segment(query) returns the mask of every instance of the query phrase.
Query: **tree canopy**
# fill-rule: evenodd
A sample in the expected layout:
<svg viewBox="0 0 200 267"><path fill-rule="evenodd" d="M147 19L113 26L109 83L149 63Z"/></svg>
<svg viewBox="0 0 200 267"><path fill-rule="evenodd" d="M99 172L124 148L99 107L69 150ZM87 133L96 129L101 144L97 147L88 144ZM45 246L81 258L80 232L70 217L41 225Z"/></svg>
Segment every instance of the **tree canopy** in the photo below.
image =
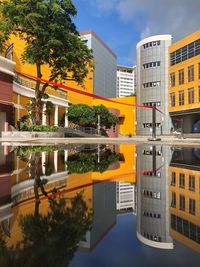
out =
<svg viewBox="0 0 200 267"><path fill-rule="evenodd" d="M119 154L117 154L109 149L105 149L98 155L96 151L92 153L82 152L77 153L69 156L67 161L66 163L69 173L77 173L81 174L89 172L98 172L102 173L106 171L109 167L112 164L119 161Z"/></svg>
<svg viewBox="0 0 200 267"><path fill-rule="evenodd" d="M42 71L41 66L47 64L51 71L49 80L54 81L73 80L80 84L83 84L84 78L87 76L89 69L93 68L92 53L80 36L72 19L77 13L77 11L71 0L36 0L0 0L0 15L1 19L0 24L0 48L1 50L5 49L5 44L9 39L11 34L15 34L26 43L22 56L23 61L31 64L35 64L36 68L37 78L42 78ZM36 109L37 125L41 122L42 99L44 95L47 84L42 85L39 79L36 84Z"/></svg>
<svg viewBox="0 0 200 267"><path fill-rule="evenodd" d="M76 105L71 105L68 109L68 120L73 123L84 127L92 127L96 128L98 123L98 114L100 117L100 124L101 128L108 129L109 129L114 125L118 124L119 120L116 116L109 112L109 111L106 107L102 105L96 106L90 106L83 104L80 104Z"/></svg>
<svg viewBox="0 0 200 267"><path fill-rule="evenodd" d="M55 199L49 199L49 208L46 214L42 214L38 213L37 215L31 214L22 215L19 219L19 227L22 233L22 240L18 242L16 246L9 247L6 242L5 237L0 228L0 266L6 266L21 267L25 266L30 267L49 267L53 266L57 267L64 266L68 266L78 248L78 244L85 236L87 231L91 230L92 220L92 212L88 207L86 202L83 197L83 193L78 193L75 197L67 202L64 197L58 197Z"/></svg>

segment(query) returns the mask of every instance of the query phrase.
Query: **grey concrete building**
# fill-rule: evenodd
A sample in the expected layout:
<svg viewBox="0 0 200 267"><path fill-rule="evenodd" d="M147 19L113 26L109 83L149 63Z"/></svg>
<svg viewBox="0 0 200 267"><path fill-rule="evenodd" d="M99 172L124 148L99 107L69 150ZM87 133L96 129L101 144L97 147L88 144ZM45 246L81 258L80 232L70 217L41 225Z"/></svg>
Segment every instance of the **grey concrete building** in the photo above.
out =
<svg viewBox="0 0 200 267"><path fill-rule="evenodd" d="M83 40L86 40L88 46L93 52L95 68L94 71L94 94L107 98L115 98L116 96L116 77L117 65L116 56L110 48L98 37L94 31L88 30L87 30L80 32L81 37L82 35Z"/></svg>
<svg viewBox="0 0 200 267"><path fill-rule="evenodd" d="M169 134L172 126L170 117L168 111L168 48L171 44L172 40L172 35L158 35L156 36L149 37L141 41L137 45L137 85L136 89L137 99L137 104L147 106L151 106L155 105L157 109L161 110L163 113L156 112L156 133L159 135L165 134ZM138 108L137 111L137 135L151 135L152 129L152 113L150 109Z"/></svg>
<svg viewBox="0 0 200 267"><path fill-rule="evenodd" d="M145 244L152 247L163 249L173 249L173 241L169 234L169 208L168 185L168 168L170 163L171 157L171 151L170 147L153 146L138 146L137 149L137 218L137 236L140 241Z"/></svg>

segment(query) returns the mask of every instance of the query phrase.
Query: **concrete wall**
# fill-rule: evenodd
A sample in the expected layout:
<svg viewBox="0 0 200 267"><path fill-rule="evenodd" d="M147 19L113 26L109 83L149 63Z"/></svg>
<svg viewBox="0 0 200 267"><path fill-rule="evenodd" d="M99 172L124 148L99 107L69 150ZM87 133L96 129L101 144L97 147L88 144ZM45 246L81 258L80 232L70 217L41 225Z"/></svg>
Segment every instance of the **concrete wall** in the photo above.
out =
<svg viewBox="0 0 200 267"><path fill-rule="evenodd" d="M137 104L141 105L145 105L157 102L157 108L163 112L164 114L156 112L156 121L159 125L156 129L158 135L163 134L170 134L171 122L168 112L168 48L171 43L171 35L160 35L158 36L153 36L145 39L138 43L137 48ZM143 124L152 123L152 113L149 109L139 108L137 114L137 135L150 135L152 131L151 127L145 127L145 125ZM158 65L146 68L144 64L152 63L155 62L160 62L159 67ZM153 86L143 87L148 83L153 83ZM148 47L145 46L148 44ZM151 46L149 45L151 42Z"/></svg>

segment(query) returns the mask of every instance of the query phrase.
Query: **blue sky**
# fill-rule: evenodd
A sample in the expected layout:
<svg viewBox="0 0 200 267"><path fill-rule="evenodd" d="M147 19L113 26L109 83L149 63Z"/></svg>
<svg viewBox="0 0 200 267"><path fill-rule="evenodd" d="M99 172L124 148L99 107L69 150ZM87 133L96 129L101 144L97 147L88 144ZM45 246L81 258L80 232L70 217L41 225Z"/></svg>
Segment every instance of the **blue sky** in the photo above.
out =
<svg viewBox="0 0 200 267"><path fill-rule="evenodd" d="M78 30L90 29L95 31L98 36L110 47L117 56L117 63L130 66L134 65L136 61L135 56L135 47L138 41L151 35L160 34L172 34L175 41L200 28L200 18L199 14L200 6L200 0L72 0L77 9L78 14L75 20Z"/></svg>

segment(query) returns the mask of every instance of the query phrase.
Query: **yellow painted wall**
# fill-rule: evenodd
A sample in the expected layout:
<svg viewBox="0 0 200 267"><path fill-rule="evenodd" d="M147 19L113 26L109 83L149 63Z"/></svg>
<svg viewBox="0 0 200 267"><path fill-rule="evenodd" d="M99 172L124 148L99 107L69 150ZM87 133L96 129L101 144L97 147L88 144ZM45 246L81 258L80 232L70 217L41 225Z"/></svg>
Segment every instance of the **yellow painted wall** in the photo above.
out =
<svg viewBox="0 0 200 267"><path fill-rule="evenodd" d="M14 44L13 53L13 59L16 63L16 70L23 73L30 74L36 76L36 69L35 65L27 64L23 64L21 58L21 56L24 50L25 46L25 42L21 40L17 37L12 35L9 44L13 43ZM89 76L85 79L84 86L76 85L78 84L72 81L67 81L63 82L64 85L84 91L89 93L93 93L93 73L92 71L87 75ZM83 103L90 105L91 105L92 101L92 98L87 96L68 91L68 98L70 102L74 104ZM48 79L50 75L50 71L49 66L46 65L42 66L42 71L43 77L41 78ZM66 91L68 90L64 89L62 89Z"/></svg>
<svg viewBox="0 0 200 267"><path fill-rule="evenodd" d="M193 57L189 59L174 65L175 66L169 66L169 86L170 84L170 75L171 73L175 73L175 75L176 83L174 87L169 87L168 94L169 108L169 112L174 112L193 109L198 108L200 108L200 104L198 94L198 86L200 86L200 79L198 79L198 65L200 62L200 55ZM189 44L190 43L200 39L200 30L199 30L179 41L175 43L169 47L169 54L179 49ZM192 82L188 82L188 67L192 65L194 65L194 81ZM188 104L188 89L194 87L194 103L192 104ZM180 85L179 84L179 80L178 73L180 69L184 69L184 84ZM178 91L182 91L180 90L184 90L184 105L179 106L179 100ZM175 93L175 107L171 107L170 104L170 93Z"/></svg>
<svg viewBox="0 0 200 267"><path fill-rule="evenodd" d="M115 103L109 102L102 100L95 99L93 102L93 105L101 105L101 104L107 107L108 108L114 108L119 110L121 115L124 115L125 117L123 123L119 125L119 134L126 136L130 134L133 135L137 134L136 133L136 126L135 128L136 122L136 108L134 107L124 105ZM112 98L112 100L120 102L127 104L130 104L135 105L136 103L136 97L134 96L130 96L132 97L116 98Z"/></svg>

